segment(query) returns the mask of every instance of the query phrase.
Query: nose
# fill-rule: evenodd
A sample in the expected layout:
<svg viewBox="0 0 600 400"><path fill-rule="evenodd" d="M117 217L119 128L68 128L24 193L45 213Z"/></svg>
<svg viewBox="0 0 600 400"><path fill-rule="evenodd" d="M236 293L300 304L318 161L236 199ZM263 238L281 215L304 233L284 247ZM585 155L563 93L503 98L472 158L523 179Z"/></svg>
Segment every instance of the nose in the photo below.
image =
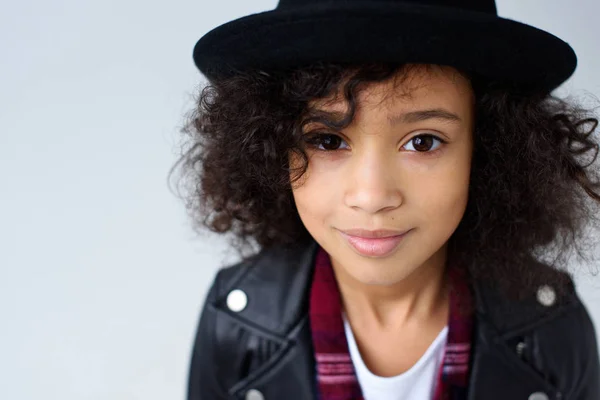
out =
<svg viewBox="0 0 600 400"><path fill-rule="evenodd" d="M380 154L374 153L362 157L358 157L349 165L347 185L344 197L345 205L356 210L361 210L367 213L372 214L397 208L403 203L403 198L398 181L399 173L395 169L393 157L384 157Z"/></svg>

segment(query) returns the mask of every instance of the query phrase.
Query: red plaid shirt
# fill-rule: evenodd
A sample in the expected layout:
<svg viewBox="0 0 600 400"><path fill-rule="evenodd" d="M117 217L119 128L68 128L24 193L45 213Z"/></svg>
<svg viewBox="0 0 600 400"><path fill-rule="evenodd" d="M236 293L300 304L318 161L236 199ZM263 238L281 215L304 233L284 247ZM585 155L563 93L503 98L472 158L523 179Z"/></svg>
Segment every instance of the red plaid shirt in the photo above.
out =
<svg viewBox="0 0 600 400"><path fill-rule="evenodd" d="M343 324L341 298L329 256L321 247L316 255L315 266L310 295L309 313L316 366L317 387L320 400L363 400L362 392L358 382L349 352ZM448 268L451 289L450 294L450 315L448 325L448 337L445 347L443 361L438 372L433 400L459 400L466 399L466 390L468 381L469 361L471 351L472 319L473 310L470 289L464 275L456 268Z"/></svg>

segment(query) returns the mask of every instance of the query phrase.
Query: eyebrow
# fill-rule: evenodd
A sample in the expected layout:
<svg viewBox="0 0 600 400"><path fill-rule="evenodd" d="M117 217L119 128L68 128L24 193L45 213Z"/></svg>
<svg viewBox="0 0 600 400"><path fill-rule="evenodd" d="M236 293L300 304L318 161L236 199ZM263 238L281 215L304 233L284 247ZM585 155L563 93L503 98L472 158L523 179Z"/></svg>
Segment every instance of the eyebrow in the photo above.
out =
<svg viewBox="0 0 600 400"><path fill-rule="evenodd" d="M403 113L396 115L389 115L387 118L391 126L396 125L400 123L413 123L422 121L430 119L434 119L443 120L449 122L461 122L461 118L457 115L446 110L439 108L434 109L421 110Z"/></svg>

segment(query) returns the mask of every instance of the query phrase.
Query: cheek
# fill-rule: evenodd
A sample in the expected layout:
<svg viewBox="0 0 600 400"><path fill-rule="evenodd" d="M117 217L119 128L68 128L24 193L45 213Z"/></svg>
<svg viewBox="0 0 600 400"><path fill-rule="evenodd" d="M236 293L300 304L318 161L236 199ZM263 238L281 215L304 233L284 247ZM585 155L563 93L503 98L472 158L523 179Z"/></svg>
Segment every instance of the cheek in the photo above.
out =
<svg viewBox="0 0 600 400"><path fill-rule="evenodd" d="M314 173L315 172L309 170L305 174L294 186L292 190L294 201L300 217L307 229L310 231L325 221L333 204L331 200L331 185L327 185L327 179Z"/></svg>
<svg viewBox="0 0 600 400"><path fill-rule="evenodd" d="M305 173L293 184L292 192L298 208L305 210L326 210L328 205L330 205L336 189L336 183L340 181L339 178L340 171L336 168L332 168L332 164L314 155L309 155L310 159ZM290 165L294 168L298 168L301 162L296 158L292 156Z"/></svg>
<svg viewBox="0 0 600 400"><path fill-rule="evenodd" d="M423 188L419 192L419 199L414 203L419 207L421 216L425 218L431 224L443 229L443 227L454 228L461 220L465 210L468 199L469 173L468 165L460 168L447 170L446 173L437 174L433 176L422 177L423 180L418 184Z"/></svg>

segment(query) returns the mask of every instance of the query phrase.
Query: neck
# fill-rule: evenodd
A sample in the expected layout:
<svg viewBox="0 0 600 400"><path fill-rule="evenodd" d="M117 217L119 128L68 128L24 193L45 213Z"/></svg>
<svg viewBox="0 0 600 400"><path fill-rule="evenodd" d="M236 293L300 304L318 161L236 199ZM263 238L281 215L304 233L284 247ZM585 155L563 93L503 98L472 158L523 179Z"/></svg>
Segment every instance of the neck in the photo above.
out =
<svg viewBox="0 0 600 400"><path fill-rule="evenodd" d="M439 251L423 264L402 280L390 285L371 285L360 282L345 273L343 268L337 268L335 262L332 263L340 291L344 311L349 320L355 325L386 330L396 330L411 325L420 326L433 323L437 325L447 323L448 311L448 282L446 274L446 251Z"/></svg>

